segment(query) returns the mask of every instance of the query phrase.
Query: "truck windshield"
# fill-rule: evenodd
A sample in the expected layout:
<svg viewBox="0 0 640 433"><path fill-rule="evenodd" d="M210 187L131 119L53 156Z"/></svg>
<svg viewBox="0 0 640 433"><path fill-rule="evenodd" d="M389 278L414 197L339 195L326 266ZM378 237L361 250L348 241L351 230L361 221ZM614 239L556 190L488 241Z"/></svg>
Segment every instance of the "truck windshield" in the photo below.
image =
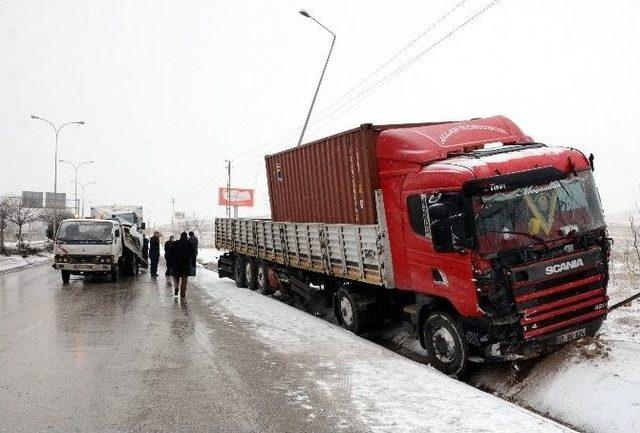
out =
<svg viewBox="0 0 640 433"><path fill-rule="evenodd" d="M482 254L488 254L554 240L573 232L578 233L604 227L605 225L598 194L590 171L586 170L562 179L543 184L529 186L508 191L473 197L473 204L478 245L478 251Z"/></svg>
<svg viewBox="0 0 640 433"><path fill-rule="evenodd" d="M90 243L94 242L101 243L110 243L112 240L112 224L103 222L75 221L66 221L61 223L57 236L57 241L68 243Z"/></svg>

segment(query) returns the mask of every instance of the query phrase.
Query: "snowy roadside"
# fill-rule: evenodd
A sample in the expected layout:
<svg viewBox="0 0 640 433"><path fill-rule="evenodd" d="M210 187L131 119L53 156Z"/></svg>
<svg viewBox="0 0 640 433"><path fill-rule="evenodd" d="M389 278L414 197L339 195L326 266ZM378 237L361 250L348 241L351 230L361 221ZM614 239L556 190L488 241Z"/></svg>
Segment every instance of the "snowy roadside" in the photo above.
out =
<svg viewBox="0 0 640 433"><path fill-rule="evenodd" d="M53 257L51 253L44 252L40 252L35 255L31 255L26 257L16 255L6 256L0 255L0 273L2 273L29 266L37 265L49 261Z"/></svg>
<svg viewBox="0 0 640 433"><path fill-rule="evenodd" d="M359 413L360 421L376 432L410 432L439 431L474 432L479 431L510 432L516 429L532 432L571 431L567 428L515 405L443 375L430 367L412 361L371 342L356 336L332 324L276 300L245 289L238 289L229 279L221 279L213 272L202 269L194 283L204 289L211 299L211 305L222 318L231 316L241 319L254 330L256 336L277 350L298 359L301 366L329 398L346 397ZM303 390L288 390L287 395L296 403L308 408L311 417L315 409L313 397Z"/></svg>

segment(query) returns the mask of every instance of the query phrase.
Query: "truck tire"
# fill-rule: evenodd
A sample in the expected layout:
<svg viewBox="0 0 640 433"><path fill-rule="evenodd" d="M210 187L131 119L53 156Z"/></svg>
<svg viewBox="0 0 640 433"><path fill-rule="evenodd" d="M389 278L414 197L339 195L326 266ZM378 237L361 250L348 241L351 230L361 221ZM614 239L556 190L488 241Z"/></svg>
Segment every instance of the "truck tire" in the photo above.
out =
<svg viewBox="0 0 640 433"><path fill-rule="evenodd" d="M70 280L70 275L71 275L70 271L64 270L62 270L61 273L63 284L69 284Z"/></svg>
<svg viewBox="0 0 640 433"><path fill-rule="evenodd" d="M244 270L246 286L248 288L251 290L257 290L257 282L256 261L252 258L246 258L244 262Z"/></svg>
<svg viewBox="0 0 640 433"><path fill-rule="evenodd" d="M244 269L244 260L242 256L236 255L234 262L234 279L237 287L242 288L246 287L246 283Z"/></svg>
<svg viewBox="0 0 640 433"><path fill-rule="evenodd" d="M460 378L464 375L468 367L468 347L464 337L463 329L459 322L450 315L446 313L436 311L429 314L422 324L421 331L428 357L429 364L440 371L450 376L454 376Z"/></svg>
<svg viewBox="0 0 640 433"><path fill-rule="evenodd" d="M260 262L257 267L256 272L256 279L257 289L259 293L265 295L269 295L273 293L273 290L270 284L268 275L269 269L267 262Z"/></svg>
<svg viewBox="0 0 640 433"><path fill-rule="evenodd" d="M365 329L365 314L360 307L360 294L354 291L342 288L336 292L334 300L334 309L339 325L355 334L361 334Z"/></svg>
<svg viewBox="0 0 640 433"><path fill-rule="evenodd" d="M115 267L111 270L110 275L110 280L113 284L114 283L118 281L118 276L119 272L118 267Z"/></svg>

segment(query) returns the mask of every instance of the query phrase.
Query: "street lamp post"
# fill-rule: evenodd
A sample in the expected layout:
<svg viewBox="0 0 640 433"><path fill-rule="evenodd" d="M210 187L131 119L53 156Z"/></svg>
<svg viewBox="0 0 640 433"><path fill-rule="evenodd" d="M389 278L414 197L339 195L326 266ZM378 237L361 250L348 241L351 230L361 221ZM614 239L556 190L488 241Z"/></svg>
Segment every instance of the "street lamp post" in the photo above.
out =
<svg viewBox="0 0 640 433"><path fill-rule="evenodd" d="M91 181L83 183L72 180L71 182L75 183L77 187L79 184L82 190L81 197L82 202L81 207L81 212L80 214L83 219L85 215L85 188L89 185L98 183L95 181Z"/></svg>
<svg viewBox="0 0 640 433"><path fill-rule="evenodd" d="M328 65L334 46L336 38L336 34L330 30L307 12L304 10L300 10L299 13L303 16L311 19L332 35L332 40L329 52L324 65L322 72L313 97L301 134L299 139L298 146L302 143L314 105Z"/></svg>
<svg viewBox="0 0 640 433"><path fill-rule="evenodd" d="M74 169L75 174L74 175L74 196L75 212L76 216L79 215L79 207L77 195L78 175L78 171L81 166L94 163L94 161L85 161L78 163L74 163L66 160L60 159L59 162L66 163L72 166Z"/></svg>
<svg viewBox="0 0 640 433"><path fill-rule="evenodd" d="M49 124L53 129L55 133L55 157L54 180L54 193L57 193L57 189L58 153L59 134L62 129L66 126L75 124L78 125L83 125L86 123L83 121L75 121L67 122L63 124L58 127L53 123L47 119L38 116L32 115L30 116L32 119L44 121Z"/></svg>

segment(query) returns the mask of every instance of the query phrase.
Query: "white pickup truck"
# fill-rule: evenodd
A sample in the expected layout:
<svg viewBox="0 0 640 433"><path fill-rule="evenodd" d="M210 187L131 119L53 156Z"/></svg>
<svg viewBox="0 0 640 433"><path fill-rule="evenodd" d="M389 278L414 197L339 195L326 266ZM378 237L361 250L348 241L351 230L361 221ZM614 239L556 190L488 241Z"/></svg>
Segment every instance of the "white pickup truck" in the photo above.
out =
<svg viewBox="0 0 640 433"><path fill-rule="evenodd" d="M141 265L146 267L146 260L142 251L144 243L143 236L137 229L135 225L121 219L120 218L102 220L94 219L69 219L62 221L58 229L54 246L55 261L53 268L61 271L63 283L68 283L71 275L83 275L96 274L109 275L112 282L116 282L120 275L133 275L137 274Z"/></svg>

